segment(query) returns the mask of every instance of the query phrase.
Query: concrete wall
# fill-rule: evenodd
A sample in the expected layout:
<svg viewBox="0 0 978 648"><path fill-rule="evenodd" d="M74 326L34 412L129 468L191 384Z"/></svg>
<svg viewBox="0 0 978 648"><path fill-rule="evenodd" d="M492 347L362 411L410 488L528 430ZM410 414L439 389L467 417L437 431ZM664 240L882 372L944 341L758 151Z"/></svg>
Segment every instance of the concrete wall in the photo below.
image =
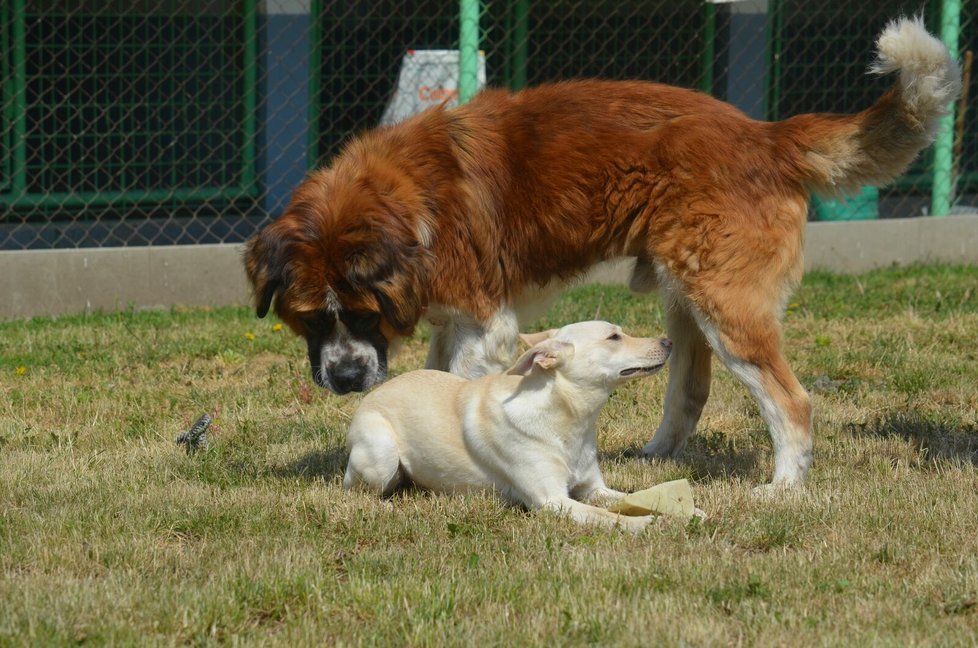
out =
<svg viewBox="0 0 978 648"><path fill-rule="evenodd" d="M849 274L853 274L893 265L903 266L918 263L937 262L978 265L978 215L944 217L808 223L806 239L806 269L823 269Z"/></svg>
<svg viewBox="0 0 978 648"><path fill-rule="evenodd" d="M241 260L241 245L197 245L189 246L110 248L0 252L0 317L11 318L44 315L77 314L95 310L112 311L133 307L146 308L176 305L215 306L247 303L249 291Z"/></svg>
<svg viewBox="0 0 978 648"><path fill-rule="evenodd" d="M138 308L168 307L173 305L210 306L249 304L249 288L243 271L241 245L200 245L192 246L147 247L0 252L0 316L4 319ZM806 267L831 270L842 273L858 273L881 267L926 262L978 264L978 215L937 218L808 223L806 241ZM628 264L616 264L591 277L594 282L619 282L628 277Z"/></svg>

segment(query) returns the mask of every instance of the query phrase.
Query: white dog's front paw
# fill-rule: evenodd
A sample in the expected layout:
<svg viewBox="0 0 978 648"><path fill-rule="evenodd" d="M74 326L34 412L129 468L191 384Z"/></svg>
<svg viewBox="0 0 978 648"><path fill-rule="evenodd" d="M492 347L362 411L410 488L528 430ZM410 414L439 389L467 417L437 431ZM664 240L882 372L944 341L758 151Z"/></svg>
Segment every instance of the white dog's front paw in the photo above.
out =
<svg viewBox="0 0 978 648"><path fill-rule="evenodd" d="M630 533L637 534L643 531L648 526L656 520L656 516L623 516L625 515L619 517L618 523L621 528Z"/></svg>
<svg viewBox="0 0 978 648"><path fill-rule="evenodd" d="M588 504L605 508L625 497L627 493L605 487L595 489L588 493L584 500Z"/></svg>

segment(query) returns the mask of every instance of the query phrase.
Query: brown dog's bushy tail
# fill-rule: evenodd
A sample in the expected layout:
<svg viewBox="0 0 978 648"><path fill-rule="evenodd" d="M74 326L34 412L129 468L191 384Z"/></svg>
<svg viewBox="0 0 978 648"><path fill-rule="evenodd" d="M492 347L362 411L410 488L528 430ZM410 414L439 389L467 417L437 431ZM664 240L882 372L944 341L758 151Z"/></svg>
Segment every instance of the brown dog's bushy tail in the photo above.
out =
<svg viewBox="0 0 978 648"><path fill-rule="evenodd" d="M957 64L941 41L927 32L920 17L898 19L889 23L877 39L877 60L869 70L874 74L899 73L899 80L873 105L862 112L850 115L807 114L788 119L775 125L782 135L790 139L799 154L802 180L811 191L830 196L853 192L866 185L877 186L885 185L902 173L919 152L934 141L939 130L940 120L961 90L961 74Z"/></svg>

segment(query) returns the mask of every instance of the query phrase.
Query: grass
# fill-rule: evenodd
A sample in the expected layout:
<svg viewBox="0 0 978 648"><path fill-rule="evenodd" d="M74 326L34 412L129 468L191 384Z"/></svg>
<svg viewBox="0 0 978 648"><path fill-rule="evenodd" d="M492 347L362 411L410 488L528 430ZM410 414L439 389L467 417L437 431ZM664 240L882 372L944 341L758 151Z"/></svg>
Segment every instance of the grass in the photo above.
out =
<svg viewBox="0 0 978 648"><path fill-rule="evenodd" d="M301 342L243 308L129 313L0 322L0 645L86 644L587 645L839 645L971 645L978 618L978 268L922 267L851 277L811 273L789 307L785 325L788 359L812 395L816 411L816 462L806 492L772 500L752 495L751 488L771 475L770 441L749 394L720 366L698 433L682 461L645 464L633 457L661 417L665 376L624 386L602 413L600 446L606 479L615 487L632 490L677 477L691 478L698 505L711 515L704 523L663 523L638 536L582 527L552 515L530 515L487 496L439 497L409 490L388 501L343 492L344 431L359 397L335 397L312 387ZM601 316L637 334L660 334L663 320L658 301L610 288L584 287L565 295L538 327ZM189 458L173 441L205 410L214 416L210 449ZM424 331L393 362L397 373L422 364Z"/></svg>

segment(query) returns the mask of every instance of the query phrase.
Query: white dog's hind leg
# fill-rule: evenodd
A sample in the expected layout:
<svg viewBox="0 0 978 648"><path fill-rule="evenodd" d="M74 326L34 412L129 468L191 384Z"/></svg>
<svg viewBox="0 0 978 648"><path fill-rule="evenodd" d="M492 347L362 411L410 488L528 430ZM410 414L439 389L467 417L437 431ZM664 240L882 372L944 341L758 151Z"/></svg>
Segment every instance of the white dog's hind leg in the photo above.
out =
<svg viewBox="0 0 978 648"><path fill-rule="evenodd" d="M685 448L688 440L695 429L710 392L712 352L706 339L684 303L667 301L666 313L668 336L673 343L673 348L670 356L668 384L664 405L664 416L653 438L642 448L641 455L648 457L678 457Z"/></svg>
<svg viewBox="0 0 978 648"><path fill-rule="evenodd" d="M355 417L347 434L350 441L350 456L344 480L344 487L348 489L360 487L383 496L389 496L400 484L403 477L395 434L386 418L378 414L367 413Z"/></svg>

